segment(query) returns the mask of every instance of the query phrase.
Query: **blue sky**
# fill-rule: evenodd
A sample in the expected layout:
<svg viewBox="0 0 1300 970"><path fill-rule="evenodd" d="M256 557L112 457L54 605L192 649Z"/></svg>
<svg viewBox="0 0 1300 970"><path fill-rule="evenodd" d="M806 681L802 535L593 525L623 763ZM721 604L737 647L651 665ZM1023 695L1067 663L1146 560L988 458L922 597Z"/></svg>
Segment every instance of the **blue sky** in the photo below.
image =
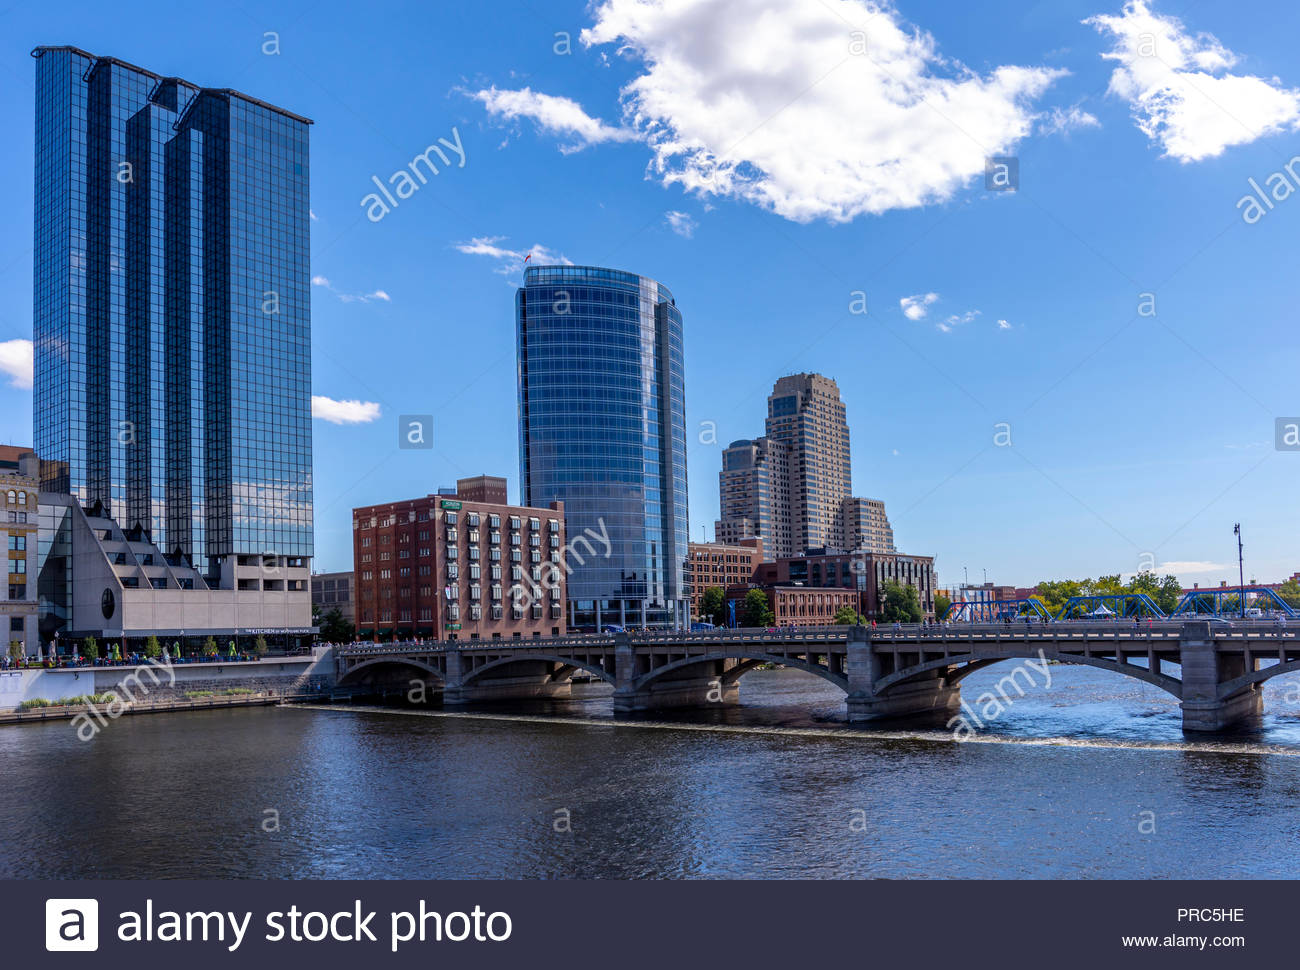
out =
<svg viewBox="0 0 1300 970"><path fill-rule="evenodd" d="M23 387L23 344L31 336L32 46L67 43L209 86L232 87L312 117L313 296L317 568L351 568L350 508L425 493L467 474L502 473L518 488L512 296L523 254L622 268L657 278L672 289L685 318L692 538L713 532L721 446L762 432L766 396L777 376L808 369L838 380L852 426L855 493L885 499L902 551L938 556L939 577L1029 584L1040 579L1171 568L1188 584L1235 577L1234 520L1244 523L1248 574L1274 581L1300 568L1294 498L1300 455L1274 449L1275 418L1299 414L1295 254L1300 198L1286 198L1287 162L1300 153L1300 8L1250 0L1128 4L1115 0L870 5L863 0L615 0L599 5L505 1L458 5L225 4L221 16L175 4L15 6L0 12L0 114L9 133L0 150L9 179L0 236L0 438L31 442L31 389ZM442 137L465 151L376 223L368 219L363 197ZM432 451L397 450L399 414L435 414ZM993 154L1019 158L1019 192L986 190L983 159ZM1244 219L1250 177L1275 195L1262 218Z"/></svg>

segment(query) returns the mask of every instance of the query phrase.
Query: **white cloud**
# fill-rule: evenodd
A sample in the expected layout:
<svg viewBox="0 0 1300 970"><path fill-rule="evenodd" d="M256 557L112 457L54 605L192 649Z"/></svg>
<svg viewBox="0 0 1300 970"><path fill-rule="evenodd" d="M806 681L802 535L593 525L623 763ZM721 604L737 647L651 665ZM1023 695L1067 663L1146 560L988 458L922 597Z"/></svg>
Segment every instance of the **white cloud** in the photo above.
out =
<svg viewBox="0 0 1300 970"><path fill-rule="evenodd" d="M1185 163L1217 156L1230 146L1249 143L1268 134L1295 128L1300 120L1300 90L1284 88L1279 80L1227 72L1239 59L1210 33L1190 34L1178 18L1154 14L1143 0L1128 0L1120 15L1097 15L1082 22L1114 37L1113 50L1101 56L1118 64L1110 79L1109 92L1128 101L1136 126L1168 156Z"/></svg>
<svg viewBox="0 0 1300 970"><path fill-rule="evenodd" d="M923 319L928 313L929 307L939 300L939 294L932 292L900 298L899 302L903 313L907 318L914 321Z"/></svg>
<svg viewBox="0 0 1300 970"><path fill-rule="evenodd" d="M369 293L360 294L343 292L334 288L328 278L320 275L312 276L312 285L321 287L334 294L341 302L348 303L358 302L365 303L376 301L391 302L391 297L387 292L381 289L377 289Z"/></svg>
<svg viewBox="0 0 1300 970"><path fill-rule="evenodd" d="M614 45L620 55L639 62L640 72L620 90L623 120L617 127L592 117L576 102L532 92L489 89L474 94L496 117L530 117L578 147L596 142L643 140L651 150L650 175L703 197L729 197L753 203L793 221L847 222L858 216L943 202L984 171L986 156L1008 154L1031 133L1039 116L1033 104L1064 71L1045 67L999 66L982 75L941 55L933 35L907 24L887 0L604 0L594 7L594 24L580 35L587 47Z"/></svg>
<svg viewBox="0 0 1300 970"><path fill-rule="evenodd" d="M697 225L696 221L688 214L680 211L672 210L665 214L666 221L673 232L686 238L692 238Z"/></svg>
<svg viewBox="0 0 1300 970"><path fill-rule="evenodd" d="M33 344L31 340L23 339L14 339L0 342L0 373L8 375L11 386L23 389L31 389L33 385Z"/></svg>
<svg viewBox="0 0 1300 970"><path fill-rule="evenodd" d="M611 125L592 117L576 102L568 98L536 92L527 87L517 90L499 90L495 86L474 92L471 96L484 104L491 115L509 120L530 118L546 133L561 136L571 140L560 149L566 153L579 150L591 144L640 140L642 136L635 131Z"/></svg>
<svg viewBox="0 0 1300 970"><path fill-rule="evenodd" d="M1007 320L1003 319L997 319L997 325L999 330L1010 330L1014 328Z"/></svg>
<svg viewBox="0 0 1300 970"><path fill-rule="evenodd" d="M555 252L537 243L528 250L516 250L498 245L507 238L503 236L474 237L467 242L454 243L454 248L463 254L487 256L497 261L499 265L493 271L506 276L514 276L521 272L524 266L524 260L532 253L531 264L540 265L546 264L572 265L572 261L561 253Z"/></svg>
<svg viewBox="0 0 1300 970"><path fill-rule="evenodd" d="M1162 574L1194 574L1222 572L1228 569L1227 564L1205 561L1170 561L1161 563L1156 571Z"/></svg>
<svg viewBox="0 0 1300 970"><path fill-rule="evenodd" d="M311 221L318 221L318 217L314 212L314 210L309 209L309 216Z"/></svg>
<svg viewBox="0 0 1300 970"><path fill-rule="evenodd" d="M1100 122L1094 115L1076 106L1065 109L1054 107L1040 118L1039 132L1045 135L1064 134L1078 129L1100 127Z"/></svg>
<svg viewBox="0 0 1300 970"><path fill-rule="evenodd" d="M355 400L335 400L325 396L312 395L312 417L321 419L331 423L340 425L369 423L378 419L382 412L378 403Z"/></svg>
<svg viewBox="0 0 1300 970"><path fill-rule="evenodd" d="M958 326L972 321L981 315L981 311L977 310L969 310L962 314L957 314L951 315L944 320L935 325L941 332L948 333Z"/></svg>

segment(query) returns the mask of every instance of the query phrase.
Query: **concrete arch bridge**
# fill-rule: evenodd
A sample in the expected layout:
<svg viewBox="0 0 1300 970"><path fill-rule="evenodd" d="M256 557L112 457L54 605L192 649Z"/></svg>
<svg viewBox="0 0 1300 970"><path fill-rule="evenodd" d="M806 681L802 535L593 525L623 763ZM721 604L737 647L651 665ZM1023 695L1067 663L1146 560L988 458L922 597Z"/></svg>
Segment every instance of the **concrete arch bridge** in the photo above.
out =
<svg viewBox="0 0 1300 970"><path fill-rule="evenodd" d="M1300 647L1295 630L1274 623L1191 620L1139 624L1074 622L1025 625L977 624L952 627L908 625L895 630L848 626L764 630L746 629L685 633L651 632L540 638L351 644L336 650L338 684L342 687L400 688L415 681L440 689L446 706L508 698L567 696L577 675L610 683L617 713L736 702L740 677L757 666L773 662L818 676L843 690L850 722L959 710L961 680L977 670L1008 661L1054 661L1092 666L1148 682L1180 699L1185 731L1218 731L1262 714L1261 684L1273 677L1300 669ZM1024 690L1014 671L998 683L1003 690Z"/></svg>

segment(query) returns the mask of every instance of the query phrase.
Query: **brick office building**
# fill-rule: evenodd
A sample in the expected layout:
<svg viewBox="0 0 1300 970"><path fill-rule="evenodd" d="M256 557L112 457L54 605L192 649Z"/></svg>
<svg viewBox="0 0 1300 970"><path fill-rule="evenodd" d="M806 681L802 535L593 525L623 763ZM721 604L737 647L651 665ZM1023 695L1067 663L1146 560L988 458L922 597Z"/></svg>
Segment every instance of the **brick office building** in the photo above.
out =
<svg viewBox="0 0 1300 970"><path fill-rule="evenodd" d="M830 625L839 611L844 608L857 609L858 593L849 589L825 588L812 588L801 586L769 586L761 588L766 595L777 627ZM743 603L752 587L736 586L727 591L727 601L733 603L737 626L743 625Z"/></svg>
<svg viewBox="0 0 1300 970"><path fill-rule="evenodd" d="M727 588L750 581L756 568L763 560L763 539L749 538L735 543L713 542L688 543L689 555L684 565L685 591L690 600L690 613L692 620L700 619L700 600L704 591L711 587Z"/></svg>
<svg viewBox="0 0 1300 970"><path fill-rule="evenodd" d="M759 565L754 574L754 584L766 588L796 586L856 590L860 594L862 614L868 619L877 617L881 606L882 592L886 582L891 580L916 587L923 611L930 616L934 610L935 576L932 557L923 556L834 553L823 553L782 559Z"/></svg>
<svg viewBox="0 0 1300 970"><path fill-rule="evenodd" d="M546 509L507 505L506 479L489 476L458 480L456 489L410 500L353 509L356 624L359 638L503 639L566 634L566 575L564 566L565 532L563 502L556 502Z"/></svg>

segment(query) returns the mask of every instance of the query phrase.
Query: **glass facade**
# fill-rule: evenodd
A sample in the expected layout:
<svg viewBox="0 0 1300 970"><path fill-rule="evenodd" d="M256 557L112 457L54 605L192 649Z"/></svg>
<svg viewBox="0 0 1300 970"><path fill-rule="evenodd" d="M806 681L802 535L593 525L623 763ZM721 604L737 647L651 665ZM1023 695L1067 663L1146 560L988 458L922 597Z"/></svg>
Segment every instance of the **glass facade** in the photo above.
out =
<svg viewBox="0 0 1300 970"><path fill-rule="evenodd" d="M223 558L235 554L312 556L308 120L227 89L207 89L70 47L36 48L35 223L35 447L42 460L42 484L149 536L156 545L212 576Z"/></svg>
<svg viewBox="0 0 1300 970"><path fill-rule="evenodd" d="M566 503L569 618L572 627L635 626L684 627L688 614L683 572L688 537L683 332L681 315L668 288L635 274L593 267L541 266L528 268L516 298L519 381L521 479L524 505L543 507L556 500Z"/></svg>

